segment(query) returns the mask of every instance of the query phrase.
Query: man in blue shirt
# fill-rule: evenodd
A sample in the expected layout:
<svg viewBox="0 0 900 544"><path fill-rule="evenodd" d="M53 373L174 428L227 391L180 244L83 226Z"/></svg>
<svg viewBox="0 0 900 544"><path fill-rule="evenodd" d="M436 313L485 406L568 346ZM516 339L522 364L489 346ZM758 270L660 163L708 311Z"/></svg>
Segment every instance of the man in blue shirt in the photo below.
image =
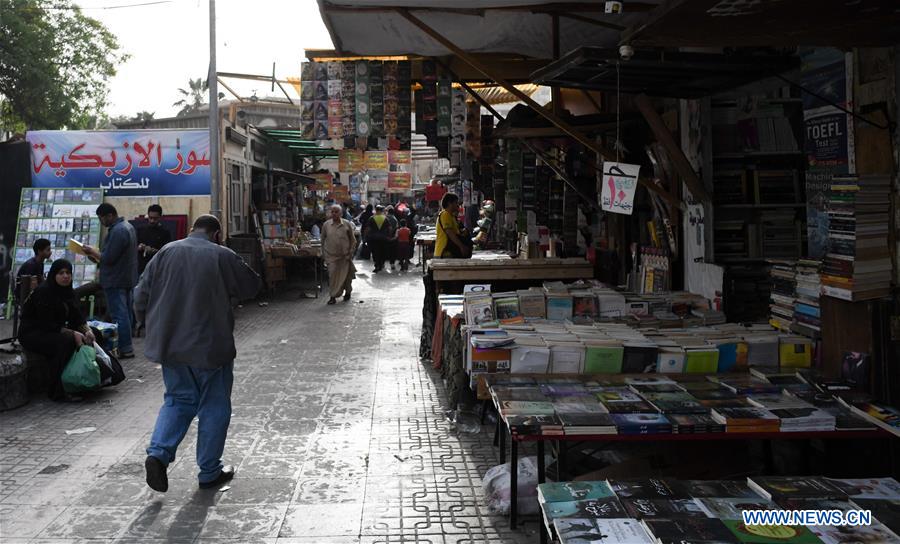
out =
<svg viewBox="0 0 900 544"><path fill-rule="evenodd" d="M133 358L131 309L132 305L132 290L138 281L138 257L136 232L132 225L119 216L115 207L108 203L104 203L98 206L96 213L102 225L109 228L102 253L89 246L84 247L85 253L99 262L99 282L105 293L109 312L118 326L119 350L121 359Z"/></svg>

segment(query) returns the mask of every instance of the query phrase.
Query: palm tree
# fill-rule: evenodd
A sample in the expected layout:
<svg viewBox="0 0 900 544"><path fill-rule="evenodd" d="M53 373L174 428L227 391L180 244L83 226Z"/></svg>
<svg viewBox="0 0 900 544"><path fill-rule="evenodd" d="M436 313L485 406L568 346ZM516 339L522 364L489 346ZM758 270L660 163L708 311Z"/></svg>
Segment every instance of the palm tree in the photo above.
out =
<svg viewBox="0 0 900 544"><path fill-rule="evenodd" d="M206 103L205 93L208 88L208 82L200 78L189 80L188 90L180 88L178 90L182 98L172 105L182 108L177 115L182 116L194 112L199 111L200 107Z"/></svg>

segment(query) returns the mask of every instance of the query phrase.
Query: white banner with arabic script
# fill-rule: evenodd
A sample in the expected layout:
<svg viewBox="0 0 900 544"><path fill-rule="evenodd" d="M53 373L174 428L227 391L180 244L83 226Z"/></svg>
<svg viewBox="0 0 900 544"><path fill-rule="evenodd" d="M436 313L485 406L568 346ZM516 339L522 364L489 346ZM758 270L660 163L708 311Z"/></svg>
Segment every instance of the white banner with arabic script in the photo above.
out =
<svg viewBox="0 0 900 544"><path fill-rule="evenodd" d="M638 183L640 165L612 162L603 162L600 197L599 203L603 211L631 215L633 210L634 197Z"/></svg>
<svg viewBox="0 0 900 544"><path fill-rule="evenodd" d="M106 196L206 195L210 194L210 178L209 133L205 130L139 130L135 131L33 131L26 134L31 153L33 187L46 188L104 188Z"/></svg>

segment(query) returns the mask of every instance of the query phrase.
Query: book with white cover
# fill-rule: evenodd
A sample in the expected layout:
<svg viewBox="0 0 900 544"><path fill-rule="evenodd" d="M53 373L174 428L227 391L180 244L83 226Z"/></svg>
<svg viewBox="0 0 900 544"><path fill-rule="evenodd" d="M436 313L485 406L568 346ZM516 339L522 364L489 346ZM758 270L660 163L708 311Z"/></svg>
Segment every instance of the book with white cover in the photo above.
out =
<svg viewBox="0 0 900 544"><path fill-rule="evenodd" d="M636 519L574 518L560 518L553 521L555 529L561 544L594 544L601 542L608 544L650 544L654 542L640 522Z"/></svg>

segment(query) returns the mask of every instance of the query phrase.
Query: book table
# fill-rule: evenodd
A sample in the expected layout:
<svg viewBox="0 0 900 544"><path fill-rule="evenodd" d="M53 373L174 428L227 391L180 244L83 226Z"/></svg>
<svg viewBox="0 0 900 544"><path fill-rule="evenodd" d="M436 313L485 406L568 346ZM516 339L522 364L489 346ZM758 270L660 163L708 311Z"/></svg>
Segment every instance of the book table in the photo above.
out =
<svg viewBox="0 0 900 544"><path fill-rule="evenodd" d="M892 437L892 434L881 429L850 431L770 432L717 432L676 434L608 434L586 435L534 434L518 434L512 432L507 421L502 416L498 416L494 442L499 446L500 460L506 462L506 442L509 441L510 461L510 511L509 520L511 528L516 528L518 522L517 501L519 446L520 442L535 442L537 447L538 484L546 482L546 468L544 459L546 444L551 441L557 448L560 472L564 474L566 451L572 443L589 442L595 443L630 442L674 442L740 440L797 440L820 439L883 439ZM496 395L492 395L493 402L498 414L502 414ZM547 536L542 532L542 543Z"/></svg>

